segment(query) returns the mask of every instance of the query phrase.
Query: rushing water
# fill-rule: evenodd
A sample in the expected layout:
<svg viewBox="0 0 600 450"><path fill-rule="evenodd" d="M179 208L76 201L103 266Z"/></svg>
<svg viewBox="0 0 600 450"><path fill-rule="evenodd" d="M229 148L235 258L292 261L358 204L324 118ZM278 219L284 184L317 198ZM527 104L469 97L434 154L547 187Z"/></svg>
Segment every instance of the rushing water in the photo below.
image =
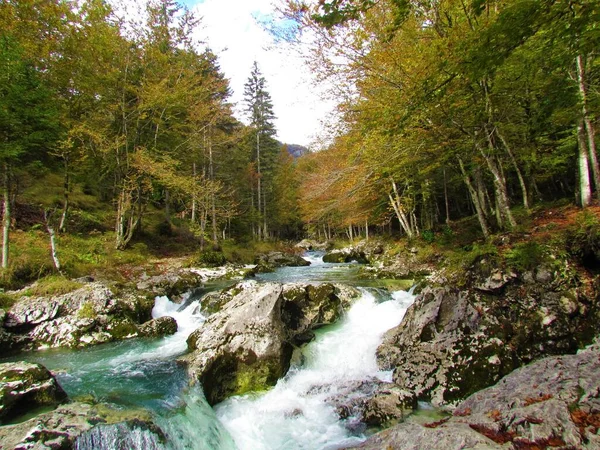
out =
<svg viewBox="0 0 600 450"><path fill-rule="evenodd" d="M381 302L371 293L364 291L362 297L354 304L340 324L321 331L316 340L303 348L297 363L283 379L271 390L264 394L233 397L216 406L217 416L227 429L240 449L292 449L334 448L359 442L360 438L339 419L333 407L324 401L329 397L335 396L348 383L376 376L387 376L378 370L375 357L375 351L381 340L382 334L390 328L398 324L412 300L412 296L405 292L394 293L392 300Z"/></svg>
<svg viewBox="0 0 600 450"><path fill-rule="evenodd" d="M29 360L39 362L56 372L58 380L72 398L92 396L95 400L112 403L121 407L144 407L154 412L157 423L168 437L167 447L174 449L333 449L359 442L364 438L359 429L340 419L326 399L341 394L350 383L374 377L385 379L390 375L378 370L374 354L384 332L399 323L413 299L411 293L361 288L362 294L339 323L318 330L316 339L295 353L290 371L274 388L264 393L233 397L212 408L208 405L200 388L188 388L184 369L174 359L186 351L186 338L206 320L200 309L200 299L191 295L180 304L173 303L166 297L157 297L152 317L173 316L178 322L178 333L162 339L137 339L76 351L49 351L32 354ZM356 282L357 264L323 264L320 254L308 254L307 259L312 263L310 267L280 269L273 273L261 274L257 279L267 281L292 282L323 281ZM114 437L123 431L117 428L107 428L94 437L96 443L105 438L102 432Z"/></svg>

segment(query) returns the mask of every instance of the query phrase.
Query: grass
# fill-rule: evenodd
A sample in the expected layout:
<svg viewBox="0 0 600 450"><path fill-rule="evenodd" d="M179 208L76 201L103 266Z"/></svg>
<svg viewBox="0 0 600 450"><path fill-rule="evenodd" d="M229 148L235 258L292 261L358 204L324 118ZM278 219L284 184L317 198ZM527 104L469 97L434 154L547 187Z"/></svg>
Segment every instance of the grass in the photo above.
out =
<svg viewBox="0 0 600 450"><path fill-rule="evenodd" d="M31 297L52 296L65 294L73 291L81 287L82 283L71 280L61 275L51 275L41 279L23 291L22 295Z"/></svg>
<svg viewBox="0 0 600 450"><path fill-rule="evenodd" d="M11 307L17 300L17 297L15 296L4 293L0 293L0 309L7 309Z"/></svg>

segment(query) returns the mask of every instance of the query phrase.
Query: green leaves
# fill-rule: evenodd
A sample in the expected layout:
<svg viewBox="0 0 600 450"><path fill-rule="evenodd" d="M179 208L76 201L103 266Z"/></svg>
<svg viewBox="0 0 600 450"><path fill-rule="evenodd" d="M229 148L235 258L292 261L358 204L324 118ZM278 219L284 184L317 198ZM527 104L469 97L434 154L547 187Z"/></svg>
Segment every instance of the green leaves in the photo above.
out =
<svg viewBox="0 0 600 450"><path fill-rule="evenodd" d="M58 137L59 128L57 111L54 107L51 91L44 83L34 64L25 58L22 46L11 35L4 34L0 36L0 160L7 162L15 162L19 158L24 158L29 160L43 158L42 151L46 151Z"/></svg>

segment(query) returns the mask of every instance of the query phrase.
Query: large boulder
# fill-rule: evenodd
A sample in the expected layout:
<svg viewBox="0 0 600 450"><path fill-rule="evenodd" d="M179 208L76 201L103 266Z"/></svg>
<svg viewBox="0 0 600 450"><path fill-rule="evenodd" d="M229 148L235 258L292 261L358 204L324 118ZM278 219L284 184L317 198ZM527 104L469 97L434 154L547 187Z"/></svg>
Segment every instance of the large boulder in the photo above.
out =
<svg viewBox="0 0 600 450"><path fill-rule="evenodd" d="M306 251L319 250L328 250L332 248L334 244L333 241L320 242L310 239L304 239L296 244L295 243L295 247Z"/></svg>
<svg viewBox="0 0 600 450"><path fill-rule="evenodd" d="M72 292L62 295L47 298L43 297L32 298L24 296L7 311L4 321L5 330L0 330L0 340L8 343L1 350L6 353L18 350L27 350L52 347L84 347L101 343L133 337L140 335L137 324L148 316L148 307L146 298L130 293L126 293L117 298L108 287L98 282L91 282Z"/></svg>
<svg viewBox="0 0 600 450"><path fill-rule="evenodd" d="M56 406L67 398L66 394L49 371L42 365L22 362L0 364L0 423L43 406Z"/></svg>
<svg viewBox="0 0 600 450"><path fill-rule="evenodd" d="M201 273L190 268L172 267L159 274L149 275L145 273L141 274L136 286L138 290L146 292L152 296L167 296L171 298L177 298L182 294L203 284L204 278Z"/></svg>
<svg viewBox="0 0 600 450"><path fill-rule="evenodd" d="M542 359L512 372L495 385L474 394L459 404L451 417L438 421L420 422L410 420L373 436L356 448L369 449L423 449L504 448L560 448L595 449L600 448L600 379L597 375L600 368L600 348L596 346L574 355L555 356Z"/></svg>
<svg viewBox="0 0 600 450"><path fill-rule="evenodd" d="M163 444L165 437L161 430L151 422L136 419L114 424L100 424L78 436L74 443L74 448L78 450L161 450L166 448Z"/></svg>
<svg viewBox="0 0 600 450"><path fill-rule="evenodd" d="M516 368L546 355L572 353L592 339L599 327L596 299L588 297L584 288L564 283L560 274L539 268L536 272L519 276L511 272L503 273L494 269L485 277L473 280L470 288L433 287L424 289L410 308L399 326L387 332L377 354L380 368L394 370L393 380L400 388L414 392L420 398L429 400L436 406L452 404L481 389L491 385Z"/></svg>
<svg viewBox="0 0 600 450"><path fill-rule="evenodd" d="M191 353L185 357L192 378L202 383L207 400L211 404L217 403L229 396L255 390L261 390L276 383L288 370L294 345L308 341L312 329L337 320L342 311L342 301L336 288L331 284L313 285L284 285L276 283L261 284L251 281L246 281L224 291L220 294L223 305L220 310L208 318L205 323L188 338L188 347Z"/></svg>

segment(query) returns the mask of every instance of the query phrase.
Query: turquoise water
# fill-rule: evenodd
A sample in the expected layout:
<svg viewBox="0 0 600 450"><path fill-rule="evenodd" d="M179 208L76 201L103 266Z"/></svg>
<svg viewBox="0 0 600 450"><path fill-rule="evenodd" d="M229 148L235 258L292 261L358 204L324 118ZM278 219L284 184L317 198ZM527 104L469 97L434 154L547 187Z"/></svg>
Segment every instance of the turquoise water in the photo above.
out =
<svg viewBox="0 0 600 450"><path fill-rule="evenodd" d="M363 294L338 324L318 330L316 340L296 351L290 371L273 389L265 393L234 397L212 408L207 404L200 387L189 387L185 369L175 359L186 352L186 340L190 333L202 325L205 319L200 307L202 291L198 291L179 305L164 297L157 298L153 317L174 316L178 323L178 331L175 335L160 339L136 339L79 350L50 350L24 355L17 358L41 363L57 374L57 379L71 398L91 399L125 408L142 407L154 413L157 423L168 437L167 447L174 449L304 449L335 448L360 442L365 437L357 430L338 418L332 406L326 403L326 398L336 394L343 384L372 377L387 378L389 374L378 371L375 359L375 351L385 331L398 324L413 299L412 295L403 291L391 293L382 289L363 289ZM257 281L297 282L328 281L357 284L358 264L327 264L322 262L320 253L306 255L312 266L293 268L282 268L273 273L257 275Z"/></svg>

